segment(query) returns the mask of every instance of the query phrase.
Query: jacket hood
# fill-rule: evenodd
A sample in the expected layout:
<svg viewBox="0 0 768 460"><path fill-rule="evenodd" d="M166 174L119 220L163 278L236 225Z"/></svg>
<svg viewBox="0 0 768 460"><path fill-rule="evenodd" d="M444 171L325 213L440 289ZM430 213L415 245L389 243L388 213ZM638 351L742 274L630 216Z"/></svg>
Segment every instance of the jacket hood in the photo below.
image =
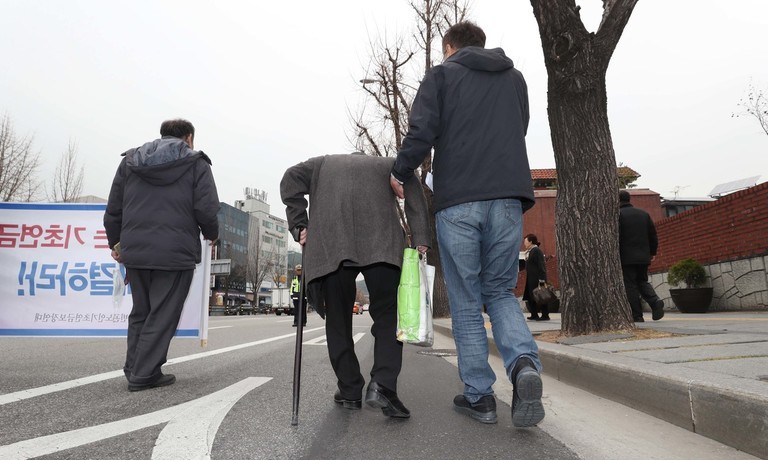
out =
<svg viewBox="0 0 768 460"><path fill-rule="evenodd" d="M492 72L496 72L505 71L514 67L513 61L505 55L501 48L487 49L474 46L462 47L446 60L446 62L455 62L473 70Z"/></svg>
<svg viewBox="0 0 768 460"><path fill-rule="evenodd" d="M202 152L197 152L191 149L183 140L167 136L147 143L136 149L132 149L125 153L127 165L133 173L152 185L167 185L175 182L202 156L207 159Z"/></svg>

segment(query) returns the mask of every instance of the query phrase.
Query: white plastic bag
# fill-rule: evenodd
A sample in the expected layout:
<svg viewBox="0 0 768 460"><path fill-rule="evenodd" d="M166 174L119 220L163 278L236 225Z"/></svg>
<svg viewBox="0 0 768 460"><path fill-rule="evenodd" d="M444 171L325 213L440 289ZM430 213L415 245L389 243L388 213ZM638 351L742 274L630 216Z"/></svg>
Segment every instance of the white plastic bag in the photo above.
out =
<svg viewBox="0 0 768 460"><path fill-rule="evenodd" d="M420 282L420 308L419 341L416 345L431 347L434 341L433 324L433 289L435 273L435 266L427 265L424 257L419 262Z"/></svg>
<svg viewBox="0 0 768 460"><path fill-rule="evenodd" d="M117 264L113 272L113 291L112 302L114 310L118 310L121 308L126 289L123 276L120 269L120 265Z"/></svg>

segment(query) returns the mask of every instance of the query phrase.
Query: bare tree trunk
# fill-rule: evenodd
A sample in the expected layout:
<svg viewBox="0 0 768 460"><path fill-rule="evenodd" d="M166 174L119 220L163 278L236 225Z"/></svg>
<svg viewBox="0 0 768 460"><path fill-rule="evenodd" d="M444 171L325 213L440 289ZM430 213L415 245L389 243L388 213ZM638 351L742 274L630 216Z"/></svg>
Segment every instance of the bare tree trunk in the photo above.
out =
<svg viewBox="0 0 768 460"><path fill-rule="evenodd" d="M619 257L618 236L618 198L616 161L608 122L605 77L610 58L637 0L605 0L603 20L596 35L588 33L582 23L574 0L543 1L530 0L539 26L548 77L548 113L558 178L558 190L556 208L556 242L563 309L562 330L566 335L588 334L601 331L629 329L633 327L630 310L624 288Z"/></svg>

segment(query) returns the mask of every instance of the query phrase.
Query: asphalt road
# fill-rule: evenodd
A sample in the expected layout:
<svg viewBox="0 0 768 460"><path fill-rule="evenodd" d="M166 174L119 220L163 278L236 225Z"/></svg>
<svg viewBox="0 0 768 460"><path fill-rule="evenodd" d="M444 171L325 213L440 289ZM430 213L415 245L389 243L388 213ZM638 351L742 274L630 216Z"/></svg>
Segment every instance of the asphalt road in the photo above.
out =
<svg viewBox="0 0 768 460"><path fill-rule="evenodd" d="M293 363L295 339L292 317L259 316L211 317L208 347L202 349L197 339L174 339L164 371L178 376L176 385L133 393L129 392L121 370L125 346L124 339L30 338L0 337L0 459L196 459L474 459L544 458L551 459L750 459L748 455L636 411L544 377L544 403L548 415L538 428L515 429L510 415L511 385L501 379L496 384L499 424L483 425L452 411L452 398L461 392L452 340L437 333L433 349L406 345L398 392L413 416L408 420L389 419L378 410L364 406L362 411L349 411L336 406L332 400L336 385L325 347L323 321L311 314L304 337L299 426L291 426ZM366 377L372 364L373 341L369 314L354 316L356 350ZM499 358L490 357L497 375L504 375Z"/></svg>
<svg viewBox="0 0 768 460"><path fill-rule="evenodd" d="M382 415L380 410L364 407L362 411L348 411L336 406L331 399L337 385L328 360L322 321L314 315L305 329L299 424L291 427L293 362L295 342L292 318L258 315L250 317L211 317L208 347L202 349L197 339L174 339L164 372L176 374L178 381L172 386L133 393L128 392L121 371L125 339L29 338L1 338L2 359L0 382L0 458L100 459L199 458L229 459L346 459L509 458L513 456L560 459L578 458L570 449L538 428L519 430L512 428L508 406L500 404L498 425L482 425L452 411L451 400L461 389L455 366L441 356L419 353L429 350L407 345L398 392L413 414L410 420L393 420ZM371 318L366 314L354 317L357 353L366 377L372 363L373 341L370 331Z"/></svg>

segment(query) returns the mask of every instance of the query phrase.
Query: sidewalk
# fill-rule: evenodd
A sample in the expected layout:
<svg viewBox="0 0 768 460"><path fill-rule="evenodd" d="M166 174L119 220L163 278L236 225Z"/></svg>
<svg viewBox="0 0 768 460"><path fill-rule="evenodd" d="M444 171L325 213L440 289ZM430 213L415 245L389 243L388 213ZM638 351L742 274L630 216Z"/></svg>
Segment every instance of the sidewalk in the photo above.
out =
<svg viewBox="0 0 768 460"><path fill-rule="evenodd" d="M663 320L652 322L648 312L645 323L636 323L638 327L683 334L684 336L660 339L607 341L617 337L573 337L559 344L537 341L545 373L563 382L620 403L756 456L768 459L768 312L712 312L704 314L684 314L667 312ZM534 335L543 331L560 329L560 314L552 314L552 322L527 322ZM451 319L434 319L435 331L451 336ZM489 341L494 342L487 322ZM493 345L492 352L498 353Z"/></svg>

